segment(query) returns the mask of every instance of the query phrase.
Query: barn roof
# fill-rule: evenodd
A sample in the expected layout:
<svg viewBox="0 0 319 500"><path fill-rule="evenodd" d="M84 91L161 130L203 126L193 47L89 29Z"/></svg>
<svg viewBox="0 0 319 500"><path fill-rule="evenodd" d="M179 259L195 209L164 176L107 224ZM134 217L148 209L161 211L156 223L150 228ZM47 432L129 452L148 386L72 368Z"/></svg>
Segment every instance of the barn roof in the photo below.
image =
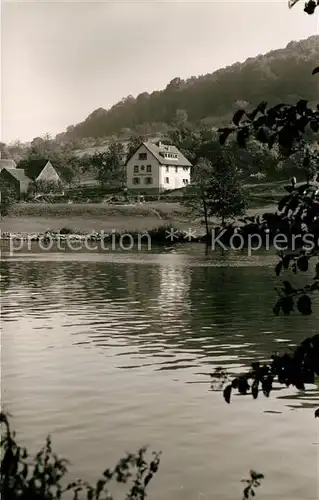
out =
<svg viewBox="0 0 319 500"><path fill-rule="evenodd" d="M10 169L14 169L16 168L16 164L14 160L12 159L0 159L0 172L3 168Z"/></svg>

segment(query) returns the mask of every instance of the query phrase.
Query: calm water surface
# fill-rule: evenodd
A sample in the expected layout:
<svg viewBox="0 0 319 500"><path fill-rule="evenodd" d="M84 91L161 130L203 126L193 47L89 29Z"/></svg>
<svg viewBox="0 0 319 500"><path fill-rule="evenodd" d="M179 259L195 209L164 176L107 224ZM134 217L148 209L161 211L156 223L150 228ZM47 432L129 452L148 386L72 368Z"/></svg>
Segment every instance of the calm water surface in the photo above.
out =
<svg viewBox="0 0 319 500"><path fill-rule="evenodd" d="M319 498L318 469L319 460L318 425L313 415L318 399L318 389L314 388L306 394L280 390L268 400L261 396L258 400L236 396L230 406L224 403L220 393L211 390L209 374L221 364L233 372L240 371L254 358L267 358L275 351L286 349L317 331L318 305L312 318L290 317L273 317L271 311L275 296L273 288L278 281L273 272L274 259L268 256L211 258L202 256L198 249L187 255L178 253L138 255L30 255L1 260L2 392L3 406L12 413L19 436L34 452L41 446L47 433L51 433L56 450L71 460L70 476L92 480L107 466L112 466L124 451L134 451L144 444L163 452L160 470L151 486L150 497L159 500L240 499L243 486L240 481L253 468L264 473L266 477L257 499L294 500L313 500Z"/></svg>

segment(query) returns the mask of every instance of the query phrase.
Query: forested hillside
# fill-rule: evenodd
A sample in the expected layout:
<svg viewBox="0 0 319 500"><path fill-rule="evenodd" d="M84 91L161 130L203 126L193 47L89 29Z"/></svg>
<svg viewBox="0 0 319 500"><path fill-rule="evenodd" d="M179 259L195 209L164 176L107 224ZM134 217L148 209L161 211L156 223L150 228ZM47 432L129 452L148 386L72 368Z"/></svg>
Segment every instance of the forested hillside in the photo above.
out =
<svg viewBox="0 0 319 500"><path fill-rule="evenodd" d="M112 135L128 135L133 131L144 134L164 131L169 126L188 122L195 125L203 123L210 125L220 125L239 106L253 106L262 100L267 100L271 105L281 101L294 102L301 98L316 101L319 97L319 80L312 77L311 71L319 62L319 36L313 36L305 40L289 43L286 48L272 51L267 54L248 59L243 63L237 63L209 74L184 80L175 77L164 90L149 94L145 92L136 97L128 96L108 110L101 108L94 111L83 122L68 128L64 138L73 139L88 137L104 137Z"/></svg>

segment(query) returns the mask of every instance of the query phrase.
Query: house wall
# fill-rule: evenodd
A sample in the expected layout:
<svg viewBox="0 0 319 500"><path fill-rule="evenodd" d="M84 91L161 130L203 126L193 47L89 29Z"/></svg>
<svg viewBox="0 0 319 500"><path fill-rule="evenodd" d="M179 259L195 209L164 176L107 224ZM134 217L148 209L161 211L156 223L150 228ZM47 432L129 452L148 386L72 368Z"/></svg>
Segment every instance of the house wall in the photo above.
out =
<svg viewBox="0 0 319 500"><path fill-rule="evenodd" d="M36 179L36 181L51 182L61 182L61 180L58 174L53 166L50 162L48 162L43 169L39 175Z"/></svg>
<svg viewBox="0 0 319 500"><path fill-rule="evenodd" d="M127 163L127 189L135 189L139 191L152 191L156 190L160 191L167 190L178 189L190 183L190 167L184 167L174 164L170 166L161 165L158 161L148 150L144 145L143 144L129 160ZM146 153L146 160L139 160L139 153ZM154 183L150 184L146 184L145 178L152 177ZM139 184L135 184L133 180L135 178L140 178ZM151 173L147 173L147 165L151 165ZM138 173L134 173L134 166L138 167ZM144 166L144 171L140 168ZM168 178L169 182L165 182Z"/></svg>
<svg viewBox="0 0 319 500"><path fill-rule="evenodd" d="M170 165L169 166L161 165L160 168L160 176L159 174L161 188L165 190L168 189L178 189L184 187L190 183L190 167L184 167L177 165L176 166ZM167 184L167 178L169 181Z"/></svg>
<svg viewBox="0 0 319 500"><path fill-rule="evenodd" d="M150 153L144 145L141 145L134 155L130 158L126 165L127 187L129 189L135 189L140 191L149 190L160 189L159 176L159 163L157 159ZM139 153L146 153L146 160L139 160ZM146 184L146 178L151 177L153 180L152 184ZM139 184L135 184L133 180L135 178L140 179ZM134 167L138 165L138 173L134 173ZM147 172L147 167L149 164L151 167L151 172ZM140 168L144 166L144 170Z"/></svg>

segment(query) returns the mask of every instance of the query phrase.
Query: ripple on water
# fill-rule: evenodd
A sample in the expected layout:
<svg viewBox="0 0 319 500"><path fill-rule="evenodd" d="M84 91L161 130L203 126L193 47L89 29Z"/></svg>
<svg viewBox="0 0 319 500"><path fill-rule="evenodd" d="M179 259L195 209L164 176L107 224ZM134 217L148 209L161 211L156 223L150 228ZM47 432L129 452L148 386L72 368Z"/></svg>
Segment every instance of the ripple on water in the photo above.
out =
<svg viewBox="0 0 319 500"><path fill-rule="evenodd" d="M157 499L193 500L202 493L208 498L229 500L240 496L240 480L254 466L270 477L264 487L265 494L274 499L294 500L315 498L316 451L313 445L315 429L312 409L318 404L318 390L314 388L306 394L280 390L268 400L260 398L255 402L235 396L232 406L225 405L219 392L210 391L210 373L221 364L236 374L257 357L265 360L276 350L280 351L301 341L304 336L305 320L299 317L272 317L271 310L274 299L273 285L276 281L271 268L256 257L249 268L244 260L229 267L179 256L169 256L100 257L95 263L80 257L77 262L43 258L36 260L1 262L2 330L2 380L4 388L3 400L16 417L17 426L28 445L41 445L47 431L53 434L57 449L74 463L71 473L92 479L105 464L105 442L110 466L127 449L134 450L145 443L165 451L155 490ZM309 335L316 332L316 317L307 319ZM305 412L296 411L301 406Z"/></svg>

